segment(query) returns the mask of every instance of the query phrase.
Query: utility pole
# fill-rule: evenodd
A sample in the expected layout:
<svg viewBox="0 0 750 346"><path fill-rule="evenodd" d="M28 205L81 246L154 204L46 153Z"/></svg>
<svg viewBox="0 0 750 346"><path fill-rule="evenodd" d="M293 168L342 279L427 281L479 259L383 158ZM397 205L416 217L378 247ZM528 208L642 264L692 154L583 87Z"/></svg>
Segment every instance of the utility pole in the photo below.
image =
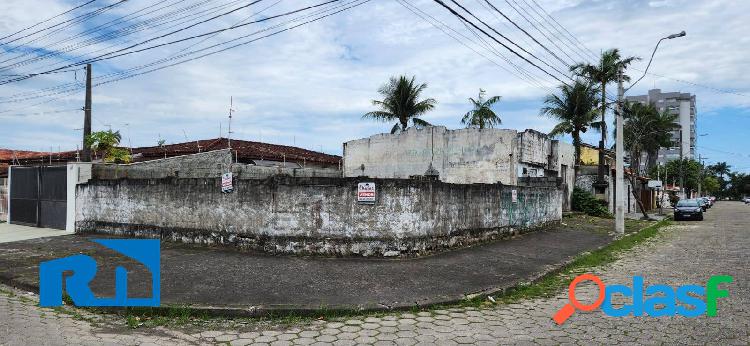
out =
<svg viewBox="0 0 750 346"><path fill-rule="evenodd" d="M92 76L92 68L91 64L86 64L86 88L84 112L83 144L82 157L82 162L91 162L91 156L90 147L86 144L86 140L91 134L91 121L92 117L91 113L92 109L92 92L91 88Z"/></svg>
<svg viewBox="0 0 750 346"><path fill-rule="evenodd" d="M618 70L618 96L615 113L616 115L616 165L615 169L616 173L615 184L615 230L617 234L623 235L625 231L624 222L624 149L623 136L624 138L623 127L623 116L622 112L624 95L622 65Z"/></svg>
<svg viewBox="0 0 750 346"><path fill-rule="evenodd" d="M679 171L680 179L680 185L681 197L682 199L686 199L687 197L685 188L684 183L684 167L683 138L683 131L681 128L680 133L680 173Z"/></svg>
<svg viewBox="0 0 750 346"><path fill-rule="evenodd" d="M231 133L232 135L231 127L232 115L234 111L233 106L233 98L234 97L230 96L230 102L229 115L228 134L228 148L232 149L231 148Z"/></svg>
<svg viewBox="0 0 750 346"><path fill-rule="evenodd" d="M701 197L702 189L702 182L704 175L704 160L709 158L703 157L701 156L703 155L699 155L700 171L698 186L698 197Z"/></svg>

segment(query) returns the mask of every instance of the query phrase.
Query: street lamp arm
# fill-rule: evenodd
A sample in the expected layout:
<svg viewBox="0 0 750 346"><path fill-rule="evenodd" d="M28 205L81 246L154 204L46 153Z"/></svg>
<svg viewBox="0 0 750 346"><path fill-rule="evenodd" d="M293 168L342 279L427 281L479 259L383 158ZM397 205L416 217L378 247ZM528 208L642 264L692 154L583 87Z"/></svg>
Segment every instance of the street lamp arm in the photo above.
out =
<svg viewBox="0 0 750 346"><path fill-rule="evenodd" d="M644 71L642 76L628 87L624 90L626 92L636 85L637 83L645 77L654 58L656 52L661 42L666 39L672 39L682 37L686 35L685 31L683 31L677 34L673 34L666 37L660 39L657 43L652 53L649 61Z"/></svg>

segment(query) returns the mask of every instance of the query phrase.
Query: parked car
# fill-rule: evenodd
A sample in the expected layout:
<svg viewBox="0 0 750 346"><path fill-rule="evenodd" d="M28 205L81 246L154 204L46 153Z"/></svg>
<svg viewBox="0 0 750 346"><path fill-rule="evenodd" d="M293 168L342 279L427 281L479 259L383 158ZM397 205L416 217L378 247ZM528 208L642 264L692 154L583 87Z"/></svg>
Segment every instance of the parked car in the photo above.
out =
<svg viewBox="0 0 750 346"><path fill-rule="evenodd" d="M745 204L750 204L750 197L745 197L744 200Z"/></svg>
<svg viewBox="0 0 750 346"><path fill-rule="evenodd" d="M709 207L708 203L703 197L699 197L699 198L694 199L699 205L702 208L703 212L707 211L707 210Z"/></svg>
<svg viewBox="0 0 750 346"><path fill-rule="evenodd" d="M676 206L674 208L674 220L678 221L686 219L696 219L702 222L703 218L703 214L704 210L700 203L698 199L685 199L677 202Z"/></svg>
<svg viewBox="0 0 750 346"><path fill-rule="evenodd" d="M709 197L702 197L700 198L704 200L707 207L707 208L711 208L713 205L713 203Z"/></svg>

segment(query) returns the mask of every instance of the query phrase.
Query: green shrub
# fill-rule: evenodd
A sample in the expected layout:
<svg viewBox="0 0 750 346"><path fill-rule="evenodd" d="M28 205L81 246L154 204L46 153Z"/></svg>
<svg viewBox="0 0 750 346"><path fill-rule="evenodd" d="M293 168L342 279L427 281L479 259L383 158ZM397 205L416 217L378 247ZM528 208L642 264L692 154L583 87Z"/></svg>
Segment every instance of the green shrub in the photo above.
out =
<svg viewBox="0 0 750 346"><path fill-rule="evenodd" d="M607 202L597 199L590 193L582 189L575 187L572 194L571 201L571 206L574 211L579 211L591 216L604 217L612 217L607 208Z"/></svg>

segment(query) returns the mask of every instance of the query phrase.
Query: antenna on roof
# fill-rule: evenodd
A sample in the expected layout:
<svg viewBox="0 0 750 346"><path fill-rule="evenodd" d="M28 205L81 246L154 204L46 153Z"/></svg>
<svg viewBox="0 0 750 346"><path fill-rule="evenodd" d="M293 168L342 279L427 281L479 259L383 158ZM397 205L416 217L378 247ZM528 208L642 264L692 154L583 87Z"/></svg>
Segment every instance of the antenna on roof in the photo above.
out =
<svg viewBox="0 0 750 346"><path fill-rule="evenodd" d="M129 123L124 123L125 126L127 131L128 141L129 150L131 155L133 154L132 148L131 135L130 137Z"/></svg>
<svg viewBox="0 0 750 346"><path fill-rule="evenodd" d="M231 133L232 135L231 126L232 116L234 111L236 111L233 108L233 98L234 97L230 96L230 101L229 116L228 135L228 148L231 148Z"/></svg>

